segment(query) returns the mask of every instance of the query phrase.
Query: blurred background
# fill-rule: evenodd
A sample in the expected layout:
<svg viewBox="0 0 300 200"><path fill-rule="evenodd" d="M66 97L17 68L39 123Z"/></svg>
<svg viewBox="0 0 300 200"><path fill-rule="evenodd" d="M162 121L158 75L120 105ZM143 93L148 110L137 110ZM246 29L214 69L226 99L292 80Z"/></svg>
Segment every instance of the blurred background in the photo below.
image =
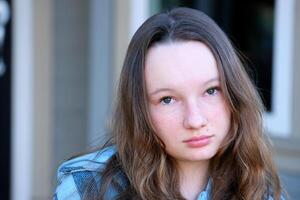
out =
<svg viewBox="0 0 300 200"><path fill-rule="evenodd" d="M300 124L300 55L300 0L186 0L182 1L176 0L0 0L0 163L1 176L0 183L0 199L24 200L37 199L50 199L56 187L56 169L60 163L72 156L86 151L92 147L103 143L117 81L129 40L137 28L143 21L156 12L178 6L192 7L203 11L213 18L228 35L248 63L250 75L256 83L266 106L264 117L266 130L274 145L275 160L280 172L282 183L292 200L300 199Z"/></svg>

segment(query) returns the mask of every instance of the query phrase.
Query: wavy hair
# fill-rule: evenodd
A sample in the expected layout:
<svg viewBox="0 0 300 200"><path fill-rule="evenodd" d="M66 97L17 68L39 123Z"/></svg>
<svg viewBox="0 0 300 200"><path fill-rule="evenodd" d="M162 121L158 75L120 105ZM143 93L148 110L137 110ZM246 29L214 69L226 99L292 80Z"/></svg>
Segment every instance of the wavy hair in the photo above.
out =
<svg viewBox="0 0 300 200"><path fill-rule="evenodd" d="M258 93L247 74L237 52L227 37L214 21L200 11L188 8L176 8L169 11L152 16L140 27L134 35L129 45L120 78L116 105L111 128L112 136L111 144L116 146L117 152L108 162L104 170L98 175L102 177L97 199L103 199L108 188L114 188L118 193L118 199L184 199L179 191L179 178L174 159L166 153L163 142L156 135L149 116L144 74L145 58L150 47L156 44L162 44L166 42L187 41L199 41L208 46L216 60L222 89L225 98L230 108L232 118L230 130L222 146L210 162L209 173L212 184L211 198L214 200L237 199L249 200L256 199L265 199L270 195L276 200L280 199L281 187L277 172L274 166L268 140L263 134L262 119L263 106Z"/></svg>

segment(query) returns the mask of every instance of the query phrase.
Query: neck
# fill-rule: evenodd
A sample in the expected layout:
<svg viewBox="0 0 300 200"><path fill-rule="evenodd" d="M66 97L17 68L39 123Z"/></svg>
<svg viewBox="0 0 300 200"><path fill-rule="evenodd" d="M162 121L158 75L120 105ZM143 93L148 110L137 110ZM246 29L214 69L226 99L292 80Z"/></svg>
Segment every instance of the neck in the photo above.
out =
<svg viewBox="0 0 300 200"><path fill-rule="evenodd" d="M207 184L208 180L208 171L209 161L193 162L191 162L179 161L178 164L180 180L180 190L183 197L189 200L193 200L197 198L200 193L200 192L204 190Z"/></svg>

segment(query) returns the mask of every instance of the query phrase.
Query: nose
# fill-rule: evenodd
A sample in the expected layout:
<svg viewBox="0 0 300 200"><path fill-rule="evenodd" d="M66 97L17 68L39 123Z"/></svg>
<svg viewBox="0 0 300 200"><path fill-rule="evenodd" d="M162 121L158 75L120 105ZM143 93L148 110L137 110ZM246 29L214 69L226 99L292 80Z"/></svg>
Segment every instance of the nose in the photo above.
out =
<svg viewBox="0 0 300 200"><path fill-rule="evenodd" d="M203 128L204 127L207 125L208 121L203 111L198 104L187 105L185 115L183 121L183 126L187 129L194 129L194 130Z"/></svg>

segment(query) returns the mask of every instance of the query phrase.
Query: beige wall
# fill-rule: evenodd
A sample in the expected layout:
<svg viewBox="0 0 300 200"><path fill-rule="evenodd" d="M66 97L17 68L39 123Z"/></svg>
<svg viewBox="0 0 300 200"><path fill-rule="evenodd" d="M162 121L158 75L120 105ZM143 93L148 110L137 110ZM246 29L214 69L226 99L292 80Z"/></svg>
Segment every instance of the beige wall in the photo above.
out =
<svg viewBox="0 0 300 200"><path fill-rule="evenodd" d="M56 171L59 164L64 160L77 153L82 152L86 148L87 132L87 114L88 84L88 36L89 26L88 15L88 1L58 0L54 1L44 0L34 0L33 5L33 55L34 75L33 79L34 83L33 116L33 136L32 191L31 190L32 199L42 200L51 199L56 183Z"/></svg>
<svg viewBox="0 0 300 200"><path fill-rule="evenodd" d="M122 67L122 66L125 56L128 44L129 44L129 26L130 10L129 6L130 4L130 0L124 0L120 1L115 1L114 8L115 21L113 26L114 28L114 39L115 37L114 44L114 69L115 73L114 74L114 79L116 83Z"/></svg>
<svg viewBox="0 0 300 200"><path fill-rule="evenodd" d="M43 0L41 1L34 1L33 23L33 29L34 46L33 50L34 78L33 88L34 94L34 113L33 136L33 166L32 170L33 180L32 192L33 196L32 199L49 199L51 184L51 180L52 178L50 173L44 173L52 171L51 167L52 155L52 142L51 144L53 129L52 122L52 111L53 107L52 100L52 83L53 85L52 74L53 67L52 46L53 42L52 37L52 20L53 14L52 5L52 1Z"/></svg>

